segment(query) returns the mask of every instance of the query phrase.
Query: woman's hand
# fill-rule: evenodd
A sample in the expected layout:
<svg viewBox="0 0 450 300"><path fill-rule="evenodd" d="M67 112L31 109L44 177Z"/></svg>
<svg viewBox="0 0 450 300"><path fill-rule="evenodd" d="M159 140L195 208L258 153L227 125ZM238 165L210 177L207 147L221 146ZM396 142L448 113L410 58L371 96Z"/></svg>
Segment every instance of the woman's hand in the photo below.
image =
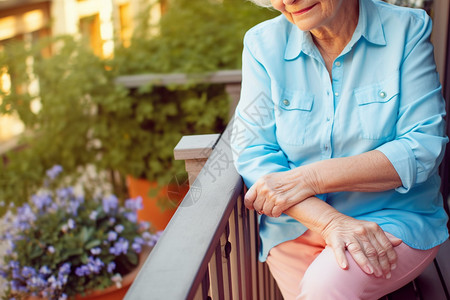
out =
<svg viewBox="0 0 450 300"><path fill-rule="evenodd" d="M300 168L296 168L296 169L284 172L280 172L268 174L260 178L248 191L245 196L244 201L245 206L249 209L255 209L258 213L273 217L279 217L285 210L311 196L315 195L315 192L310 184L309 175Z"/></svg>
<svg viewBox="0 0 450 300"><path fill-rule="evenodd" d="M348 262L345 254L345 250L349 251L355 261L366 274L373 274L377 277L384 277L388 280L391 276L391 270L396 268L397 255L394 247L399 245L403 241L393 236L385 233L376 223L372 222L358 220L339 213L339 214L330 221L321 233L328 246L332 247L338 264L344 269L348 268Z"/></svg>

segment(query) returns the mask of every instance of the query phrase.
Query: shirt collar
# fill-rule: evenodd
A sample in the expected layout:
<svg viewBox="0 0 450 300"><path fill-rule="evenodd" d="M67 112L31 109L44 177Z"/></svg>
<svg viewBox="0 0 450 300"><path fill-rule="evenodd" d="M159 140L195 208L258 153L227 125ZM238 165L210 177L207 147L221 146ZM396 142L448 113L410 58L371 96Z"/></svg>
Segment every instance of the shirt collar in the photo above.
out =
<svg viewBox="0 0 450 300"><path fill-rule="evenodd" d="M352 47L362 36L369 42L378 45L384 46L386 43L384 31L382 23L376 7L372 0L360 0L359 15L358 25L348 46ZM302 51L307 55L313 55L315 47L312 40L310 33L299 30L297 26L291 24L291 29L288 38L285 54L285 60L292 60L298 57Z"/></svg>

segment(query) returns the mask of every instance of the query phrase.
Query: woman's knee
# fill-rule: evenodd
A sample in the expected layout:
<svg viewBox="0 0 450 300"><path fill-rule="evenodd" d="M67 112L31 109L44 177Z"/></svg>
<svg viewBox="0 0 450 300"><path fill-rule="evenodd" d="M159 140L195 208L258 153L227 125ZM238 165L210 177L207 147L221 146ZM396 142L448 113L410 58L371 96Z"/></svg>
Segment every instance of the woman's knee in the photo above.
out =
<svg viewBox="0 0 450 300"><path fill-rule="evenodd" d="M336 261L331 248L327 247L310 266L307 270L300 284L300 289L301 293L297 299L322 299L326 300L328 299L335 300L344 299L349 300L354 299L358 299L364 288L365 283L364 282L371 279L356 265L351 264L347 270L340 268Z"/></svg>

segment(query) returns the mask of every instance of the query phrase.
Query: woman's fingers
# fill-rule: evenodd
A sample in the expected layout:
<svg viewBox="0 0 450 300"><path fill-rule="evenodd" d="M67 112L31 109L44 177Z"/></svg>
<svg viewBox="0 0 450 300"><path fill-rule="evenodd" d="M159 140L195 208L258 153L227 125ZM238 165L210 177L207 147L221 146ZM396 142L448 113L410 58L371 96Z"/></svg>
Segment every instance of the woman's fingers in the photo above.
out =
<svg viewBox="0 0 450 300"><path fill-rule="evenodd" d="M385 233L387 238L388 238L391 243L393 247L395 247L401 244L402 242L402 240L398 238L387 232Z"/></svg>
<svg viewBox="0 0 450 300"><path fill-rule="evenodd" d="M368 275L374 274L375 270L370 260L359 241L355 239L354 241L346 243L346 248L354 260L360 267L365 273L370 274Z"/></svg>
<svg viewBox="0 0 450 300"><path fill-rule="evenodd" d="M372 274L377 277L381 277L390 278L392 270L396 268L397 256L394 246L400 245L401 241L392 236L388 237L386 234L376 223L353 219L347 216L342 216L331 223L322 233L328 245L333 248L338 263L342 268L342 244L345 247L353 259L364 272L368 274Z"/></svg>
<svg viewBox="0 0 450 300"><path fill-rule="evenodd" d="M387 259L385 250L381 247L375 238L373 238L368 241L362 242L365 254L368 259L371 266L373 270L373 274L377 277L382 277L390 272L390 264Z"/></svg>
<svg viewBox="0 0 450 300"><path fill-rule="evenodd" d="M262 212L266 215L270 217L273 217L274 215L272 213L274 207L274 203L270 201L265 201L263 207Z"/></svg>
<svg viewBox="0 0 450 300"><path fill-rule="evenodd" d="M398 246L402 241L398 239L391 235L392 238L389 238L388 234L381 230L381 227L375 234L376 241L378 242L378 248L377 248L380 264L383 270L383 272L386 278L390 278L390 273L396 266L397 258L397 254L393 246Z"/></svg>
<svg viewBox="0 0 450 300"><path fill-rule="evenodd" d="M334 247L332 246L333 251L337 262L339 266L343 269L348 269L348 262L345 253L345 249L346 249L344 244L341 244Z"/></svg>
<svg viewBox="0 0 450 300"><path fill-rule="evenodd" d="M247 192L245 195L244 200L244 204L247 209L254 209L253 204L256 199L257 196L256 185L255 183Z"/></svg>

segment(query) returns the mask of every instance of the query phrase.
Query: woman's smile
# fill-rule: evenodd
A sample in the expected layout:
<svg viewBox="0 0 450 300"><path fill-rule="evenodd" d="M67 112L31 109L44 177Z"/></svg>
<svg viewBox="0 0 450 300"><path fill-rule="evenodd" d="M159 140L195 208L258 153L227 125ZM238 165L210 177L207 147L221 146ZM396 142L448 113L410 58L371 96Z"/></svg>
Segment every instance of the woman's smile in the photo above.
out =
<svg viewBox="0 0 450 300"><path fill-rule="evenodd" d="M312 10L318 3L316 3L308 7L295 12L290 13L295 16L299 16L304 14Z"/></svg>

